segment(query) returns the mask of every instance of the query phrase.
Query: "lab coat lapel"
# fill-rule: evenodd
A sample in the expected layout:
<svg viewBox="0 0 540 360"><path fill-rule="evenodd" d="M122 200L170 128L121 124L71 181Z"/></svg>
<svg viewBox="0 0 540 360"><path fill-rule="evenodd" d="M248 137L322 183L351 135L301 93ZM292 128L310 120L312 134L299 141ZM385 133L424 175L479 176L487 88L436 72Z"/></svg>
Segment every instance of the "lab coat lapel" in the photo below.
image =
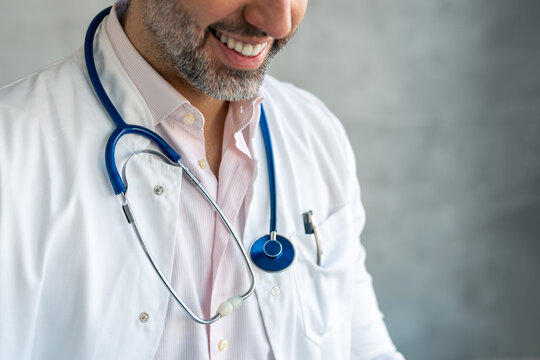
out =
<svg viewBox="0 0 540 360"><path fill-rule="evenodd" d="M115 157L118 170L122 174L122 168L127 161L126 169L127 181L127 195L143 235L151 251L164 274L169 277L172 271L173 256L176 236L176 227L179 209L182 173L181 169L170 165L150 154L137 154L130 159L131 155L138 151L149 148L150 142L147 138L136 135L125 135L119 141L116 148ZM104 88L124 120L128 123L139 125L154 131L154 122L145 101L119 62L116 56L102 23L96 35L94 55L98 72ZM114 125L111 119L111 127L108 131L113 132Z"/></svg>
<svg viewBox="0 0 540 360"><path fill-rule="evenodd" d="M286 341L290 323L287 319L292 319L300 315L295 307L297 296L293 274L295 264L294 260L291 267L281 272L272 273L263 271L254 265L257 281L256 294L258 303L268 338L276 359L282 359L287 357L282 352ZM284 145L284 135L279 126L277 118L281 116L278 109L273 108L270 100L265 102L265 109L272 137L276 170L277 224L279 234L288 238L294 226L294 214L299 213L294 200L294 178L287 159L287 152L283 153ZM257 163L257 176L253 186L253 195L246 221L244 244L247 250L255 240L269 232L270 210L270 201L268 173L264 143L260 129L253 142Z"/></svg>

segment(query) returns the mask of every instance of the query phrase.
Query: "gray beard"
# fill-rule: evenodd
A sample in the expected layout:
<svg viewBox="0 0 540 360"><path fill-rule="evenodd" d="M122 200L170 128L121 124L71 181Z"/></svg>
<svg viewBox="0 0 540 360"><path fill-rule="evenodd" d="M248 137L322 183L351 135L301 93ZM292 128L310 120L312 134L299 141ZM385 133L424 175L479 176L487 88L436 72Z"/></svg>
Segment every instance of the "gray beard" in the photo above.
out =
<svg viewBox="0 0 540 360"><path fill-rule="evenodd" d="M181 77L196 89L209 96L220 100L233 101L252 99L258 92L263 81L268 62L285 44L287 40L278 40L274 42L273 46L264 62L259 68L252 70L242 70L232 69L216 63L208 57L204 50L204 46L211 35L209 29L202 30L198 25L191 20L193 17L175 1L165 0L146 0L145 5L144 23L146 28L157 42L159 51L169 64L173 66ZM241 27L218 23L216 27L233 29L238 33L250 35L261 35L261 31L252 27L248 24L243 24Z"/></svg>

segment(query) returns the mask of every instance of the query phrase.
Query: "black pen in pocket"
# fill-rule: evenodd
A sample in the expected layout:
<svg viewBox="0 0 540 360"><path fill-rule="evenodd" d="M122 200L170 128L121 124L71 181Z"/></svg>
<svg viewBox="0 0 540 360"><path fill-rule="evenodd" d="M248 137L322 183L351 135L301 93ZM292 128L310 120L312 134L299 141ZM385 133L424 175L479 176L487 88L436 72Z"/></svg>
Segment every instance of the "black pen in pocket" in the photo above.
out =
<svg viewBox="0 0 540 360"><path fill-rule="evenodd" d="M320 238L317 226L315 222L314 216L312 210L311 210L303 214L304 225L306 234L312 234L314 235L317 251L317 265L321 266L322 248L321 250Z"/></svg>

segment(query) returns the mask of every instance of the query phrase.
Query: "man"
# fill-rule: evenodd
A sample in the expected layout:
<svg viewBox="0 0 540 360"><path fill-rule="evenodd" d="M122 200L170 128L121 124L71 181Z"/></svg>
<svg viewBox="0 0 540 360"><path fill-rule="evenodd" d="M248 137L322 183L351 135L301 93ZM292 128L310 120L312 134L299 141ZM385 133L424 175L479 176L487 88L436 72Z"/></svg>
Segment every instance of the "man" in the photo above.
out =
<svg viewBox="0 0 540 360"><path fill-rule="evenodd" d="M134 0L118 2L96 32L93 52L99 77L108 95L125 121L154 130L182 155L182 160L219 204L248 249L255 239L267 234L270 209L265 147L259 128L262 102L267 115L275 157L278 231L290 239L297 253L291 267L281 272L254 271L257 279L256 296L248 297L238 309L209 326L195 323L169 294L142 251L108 182L102 153L114 126L91 86L82 50L65 60L0 91L0 174L0 306L4 311L0 329L1 358L16 359L402 359L387 334L364 264L365 253L357 239L365 221L355 174L354 158L341 125L317 99L304 91L264 75L267 62L290 39L304 16L307 0ZM196 315L210 319L223 299L246 292L251 280L241 253L217 215L180 169L143 150L156 148L144 138L133 134L121 139L115 154L138 224L156 262L176 293ZM304 232L303 214L311 209L318 218L318 237Z"/></svg>

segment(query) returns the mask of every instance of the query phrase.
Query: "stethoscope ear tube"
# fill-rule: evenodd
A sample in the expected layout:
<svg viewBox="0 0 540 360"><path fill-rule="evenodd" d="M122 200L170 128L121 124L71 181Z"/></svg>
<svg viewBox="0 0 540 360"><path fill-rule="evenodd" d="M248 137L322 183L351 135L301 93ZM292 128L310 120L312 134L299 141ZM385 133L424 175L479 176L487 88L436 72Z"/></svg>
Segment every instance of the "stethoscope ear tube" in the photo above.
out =
<svg viewBox="0 0 540 360"><path fill-rule="evenodd" d="M245 250L238 236L229 222L215 201L198 180L180 160L170 165L179 166L192 182L203 194L210 203L219 216L234 239L242 254L249 271L251 279L251 284L248 290L244 294L233 296L222 302L217 309L215 315L208 319L205 319L195 314L184 302L177 294L155 261L144 239L136 221L135 215L128 201L127 192L121 192L122 208L128 222L132 227L147 258L160 279L170 294L178 304L188 315L191 319L200 324L210 324L229 314L238 307L254 292L256 285L256 279L253 267ZM140 153L144 153L156 156L164 160L169 161L164 155L153 150L141 150L129 157L124 164L122 173L124 176L123 182L127 184L126 169L127 164L133 155Z"/></svg>

